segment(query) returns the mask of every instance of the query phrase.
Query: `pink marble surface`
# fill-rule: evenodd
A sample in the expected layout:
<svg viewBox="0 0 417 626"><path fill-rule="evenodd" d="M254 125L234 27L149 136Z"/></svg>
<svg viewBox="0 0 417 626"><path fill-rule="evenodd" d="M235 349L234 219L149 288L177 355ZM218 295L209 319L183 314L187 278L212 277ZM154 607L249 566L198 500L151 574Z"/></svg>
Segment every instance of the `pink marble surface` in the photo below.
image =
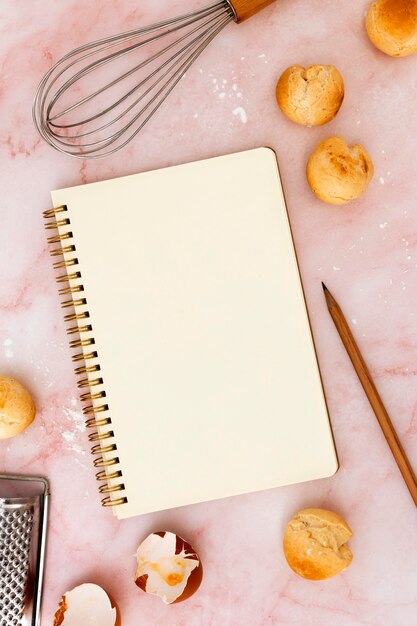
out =
<svg viewBox="0 0 417 626"><path fill-rule="evenodd" d="M391 59L374 49L365 36L364 21L368 0L340 3L328 0L282 0L240 28L232 24L199 60L159 116L126 151L97 162L76 161L52 151L37 138L31 121L31 103L37 82L55 59L82 42L186 11L191 4L185 0L136 2L132 0L63 0L59 2L3 0L0 5L0 214L0 370L23 380L35 396L38 408L37 422L20 437L0 443L0 471L39 473L50 477L53 493L42 625L48 625L61 593L86 580L103 585L120 605L123 626L335 626L417 625L417 513L326 311L320 285L323 279L341 302L412 462L417 468L417 317L417 189L415 96L417 85L417 57ZM100 506L61 313L42 222L42 211L50 206L49 189L83 183L258 146L271 145L278 153L341 464L339 474L327 480L152 515L120 523ZM324 506L345 514L355 533L351 545L355 558L350 570L323 584L300 580L287 568L280 545L285 522L296 510L306 506ZM193 600L168 608L137 590L133 583L135 547L154 528L171 528L191 540L205 562L205 582ZM307 187L304 171L307 156L321 139L334 134L341 134L350 142L362 141L375 161L375 178L364 199L343 208L329 207L315 199ZM277 77L287 64L334 63L346 79L346 100L338 117L324 128L308 129L291 124L275 106L274 89Z"/></svg>

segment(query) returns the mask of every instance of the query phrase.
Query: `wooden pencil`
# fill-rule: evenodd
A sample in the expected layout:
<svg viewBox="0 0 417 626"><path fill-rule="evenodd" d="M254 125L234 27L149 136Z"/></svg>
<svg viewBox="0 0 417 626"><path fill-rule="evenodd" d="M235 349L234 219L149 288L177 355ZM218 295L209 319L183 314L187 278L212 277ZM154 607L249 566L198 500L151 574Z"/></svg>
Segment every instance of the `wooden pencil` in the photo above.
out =
<svg viewBox="0 0 417 626"><path fill-rule="evenodd" d="M340 307L326 286L322 283L328 309L348 354L381 428L415 504L417 507L417 479L409 462L393 426L391 420L372 379L369 371L361 354Z"/></svg>

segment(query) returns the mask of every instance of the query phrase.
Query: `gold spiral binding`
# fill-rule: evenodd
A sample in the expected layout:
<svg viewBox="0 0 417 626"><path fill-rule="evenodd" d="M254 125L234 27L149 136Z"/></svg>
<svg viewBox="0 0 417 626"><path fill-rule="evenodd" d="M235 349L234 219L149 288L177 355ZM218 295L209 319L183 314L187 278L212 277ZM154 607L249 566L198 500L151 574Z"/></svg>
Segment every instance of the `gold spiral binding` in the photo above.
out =
<svg viewBox="0 0 417 626"><path fill-rule="evenodd" d="M64 302L61 302L61 308L64 309L69 309L70 307L83 306L87 304L87 300L84 298L78 298L78 300L64 300Z"/></svg>
<svg viewBox="0 0 417 626"><path fill-rule="evenodd" d="M90 366L83 366L79 367L74 370L76 375L86 374L95 372L100 371L100 366L97 364Z"/></svg>
<svg viewBox="0 0 417 626"><path fill-rule="evenodd" d="M87 325L83 326L78 326L72 327L67 329L67 333L68 335L85 333L87 332L91 332L92 330L92 326L90 325Z"/></svg>
<svg viewBox="0 0 417 626"><path fill-rule="evenodd" d="M116 465L120 462L118 457L116 457L109 459L104 459L104 458L100 456L94 460L94 467L99 468L112 467L110 466Z"/></svg>
<svg viewBox="0 0 417 626"><path fill-rule="evenodd" d="M72 232L68 232L61 235L56 235L48 238L47 240L48 244L53 244L57 243L58 244L63 241L68 239L72 239L73 238L73 234Z"/></svg>
<svg viewBox="0 0 417 626"><path fill-rule="evenodd" d="M85 405L82 410L86 418L86 427L93 430L89 436L89 441L95 444L90 451L95 456L94 467L100 470L96 474L97 481L106 483L99 487L99 493L108 495L101 501L104 507L113 507L127 503L127 498L123 496L114 498L114 494L119 494L125 490L124 482L114 485L110 481L123 478L122 471L116 466L120 465L114 433L111 428L112 422L108 404L95 404L107 396L102 388L103 378L90 376L101 370L98 360L98 352L92 349L88 352L80 351L72 355L76 376L81 378L77 382L80 393L80 400ZM88 348L96 343L91 335L83 338L84 333L93 333L93 325L81 322L91 317L87 309L87 299L81 295L84 291L81 272L77 268L79 264L76 247L72 241L71 221L65 214L68 210L66 204L44 211L45 227L47 231L57 230L46 239L51 247L50 255L57 259L53 264L54 269L64 271L55 277L59 287L59 295L65 297L60 306L70 311L63 317L67 325L67 334L75 337L68 342L72 350Z"/></svg>
<svg viewBox="0 0 417 626"><path fill-rule="evenodd" d="M75 247L74 245L70 245L65 247L61 247L50 250L50 256L54 257L59 256L63 256L64 254L68 254L72 252L75 252Z"/></svg>
<svg viewBox="0 0 417 626"><path fill-rule="evenodd" d="M81 313L72 313L64 316L64 318L65 322L76 321L89 318L90 316L88 312L83 312Z"/></svg>
<svg viewBox="0 0 417 626"><path fill-rule="evenodd" d="M104 453L109 453L117 449L116 445L115 444L111 444L105 447L103 447L100 442L99 444L97 444L91 448L91 454L96 455L101 453L106 454Z"/></svg>
<svg viewBox="0 0 417 626"><path fill-rule="evenodd" d="M95 387L103 384L103 380L102 378L92 379L87 379L89 378L81 380L77 384L77 385L79 389Z"/></svg>
<svg viewBox="0 0 417 626"><path fill-rule="evenodd" d="M59 261L58 261L53 264L54 269L61 269L61 268L74 266L79 264L78 260L79 259L76 258L67 260Z"/></svg>
<svg viewBox="0 0 417 626"><path fill-rule="evenodd" d="M126 497L124 497L116 499L112 499L112 498L108 496L102 500L102 506L106 508L107 507L114 507L122 505L127 503L128 501Z"/></svg>
<svg viewBox="0 0 417 626"><path fill-rule="evenodd" d="M85 393L80 395L80 399L82 402L93 401L97 399L104 398L106 395L104 391L102 391L93 394L90 390L88 393Z"/></svg>
<svg viewBox="0 0 417 626"><path fill-rule="evenodd" d="M96 351L86 354L82 353L74 355L72 357L73 362L77 362L90 360L94 359L98 357L98 353Z"/></svg>
<svg viewBox="0 0 417 626"><path fill-rule="evenodd" d="M80 306L83 306L87 304L87 300L84 298L76 300L67 300L62 302L61 305L62 308L68 308Z"/></svg>
<svg viewBox="0 0 417 626"><path fill-rule="evenodd" d="M70 220L66 218L55 222L48 223L44 226L47 230L51 230L57 228L68 225L70 224Z"/></svg>
<svg viewBox="0 0 417 626"><path fill-rule="evenodd" d="M65 287L59 290L59 295L67 295L75 293L83 292L84 290L84 286L82 285L77 285L73 287Z"/></svg>
<svg viewBox="0 0 417 626"><path fill-rule="evenodd" d="M109 431L104 433L99 433L97 430L96 432L90 433L88 437L89 441L92 443L99 441L103 441L114 437L114 433L113 431Z"/></svg>
<svg viewBox="0 0 417 626"><path fill-rule="evenodd" d="M56 277L56 282L59 283L67 283L65 282L76 280L81 278L81 273L78 271L71 274L66 274Z"/></svg>
<svg viewBox="0 0 417 626"><path fill-rule="evenodd" d="M61 206L44 211L43 215L44 219L48 219L53 218L60 213L64 212L68 210L66 205L59 205Z"/></svg>
<svg viewBox="0 0 417 626"><path fill-rule="evenodd" d="M90 418L86 420L85 424L87 428L98 428L106 426L111 424L111 419L107 417L108 418L103 418L99 420L98 420L94 418Z"/></svg>
<svg viewBox="0 0 417 626"><path fill-rule="evenodd" d="M82 409L83 414L86 415L93 415L108 411L108 405L106 404L107 405L102 405L98 406L90 405Z"/></svg>
<svg viewBox="0 0 417 626"><path fill-rule="evenodd" d="M80 347L87 347L95 344L95 340L92 338L88 338L90 339L85 339L75 340L70 342L70 348L72 349Z"/></svg>
<svg viewBox="0 0 417 626"><path fill-rule="evenodd" d="M122 477L122 473L119 469L115 472L111 473L106 473L105 469L100 471L100 472L96 473L96 480L99 482L107 480L113 480L117 478Z"/></svg>
<svg viewBox="0 0 417 626"><path fill-rule="evenodd" d="M123 491L125 488L123 484L113 486L107 485L103 485L99 488L99 492L102 494L106 494L111 493Z"/></svg>

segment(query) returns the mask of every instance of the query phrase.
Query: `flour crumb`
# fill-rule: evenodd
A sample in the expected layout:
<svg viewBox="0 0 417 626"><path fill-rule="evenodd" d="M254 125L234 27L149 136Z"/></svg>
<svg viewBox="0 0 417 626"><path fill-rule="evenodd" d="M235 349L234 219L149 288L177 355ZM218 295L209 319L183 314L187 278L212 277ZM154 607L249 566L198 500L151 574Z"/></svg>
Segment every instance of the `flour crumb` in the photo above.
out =
<svg viewBox="0 0 417 626"><path fill-rule="evenodd" d="M383 177L381 177L380 176L379 181L383 186L385 183L385 181Z"/></svg>
<svg viewBox="0 0 417 626"><path fill-rule="evenodd" d="M78 411L69 408L63 407L63 410L68 420L72 422L74 426L76 431L80 432L84 432L86 429L85 422L82 414Z"/></svg>
<svg viewBox="0 0 417 626"><path fill-rule="evenodd" d="M68 446L68 450L79 454L83 454L84 455L86 453L82 446L78 443L76 441L76 433L72 431L64 431L62 434L63 439L69 444Z"/></svg>
<svg viewBox="0 0 417 626"><path fill-rule="evenodd" d="M388 227L388 222L384 222L384 223L379 224L379 228L381 229L385 229L386 227L387 225Z"/></svg>
<svg viewBox="0 0 417 626"><path fill-rule="evenodd" d="M247 113L244 108L240 106L240 107L235 108L232 112L234 114L232 115L239 116L242 123L245 124L248 122L248 117Z"/></svg>

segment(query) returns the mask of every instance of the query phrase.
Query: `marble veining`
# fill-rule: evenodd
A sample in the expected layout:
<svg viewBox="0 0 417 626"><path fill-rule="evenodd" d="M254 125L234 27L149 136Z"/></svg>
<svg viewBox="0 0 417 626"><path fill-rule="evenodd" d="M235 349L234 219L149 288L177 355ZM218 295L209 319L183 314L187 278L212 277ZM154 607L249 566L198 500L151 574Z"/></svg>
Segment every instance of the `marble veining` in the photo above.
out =
<svg viewBox="0 0 417 626"><path fill-rule="evenodd" d="M324 280L342 305L412 463L417 467L416 324L417 298L417 193L415 100L417 56L394 60L374 49L365 36L364 16L369 0L337 4L328 0L281 0L242 26L231 24L198 60L169 101L136 141L116 156L93 162L73 160L50 150L36 135L31 118L31 103L39 78L61 55L79 44L204 5L204 1L63 0L59 2L2 0L0 7L0 371L20 378L35 395L38 411L36 422L21 437L0 443L0 470L46 474L51 479L53 492L42 625L48 625L62 593L83 581L101 584L120 605L123 626L335 626L411 626L417 623L417 513L328 315L319 282ZM160 513L119 523L100 506L57 293L43 229L42 211L50 206L49 190L260 146L272 146L278 155L341 465L339 473L331 479ZM333 580L317 584L298 579L286 566L280 544L286 520L305 505L333 508L346 517L356 534L350 544L355 556L351 568ZM167 528L189 539L202 557L205 576L199 593L183 605L166 607L134 587L135 553L138 544L152 529ZM376 176L366 195L354 204L337 208L320 203L309 191L304 174L307 157L321 139L334 134L341 134L350 142L361 142L373 157ZM276 80L286 66L293 64L334 63L345 77L346 98L338 117L326 126L309 130L287 121L276 108L274 93Z"/></svg>

